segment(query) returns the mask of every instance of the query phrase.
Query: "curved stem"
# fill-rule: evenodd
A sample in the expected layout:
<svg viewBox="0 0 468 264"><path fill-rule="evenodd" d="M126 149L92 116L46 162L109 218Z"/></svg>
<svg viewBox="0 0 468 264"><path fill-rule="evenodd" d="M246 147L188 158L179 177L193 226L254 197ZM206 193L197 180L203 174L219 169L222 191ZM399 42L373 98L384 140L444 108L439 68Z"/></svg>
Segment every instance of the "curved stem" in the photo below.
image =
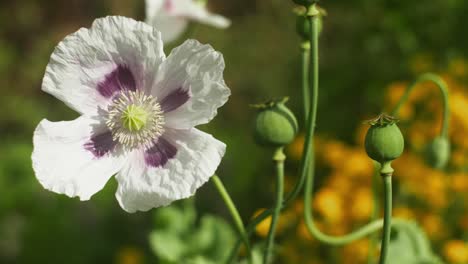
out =
<svg viewBox="0 0 468 264"><path fill-rule="evenodd" d="M444 137L448 137L449 115L450 115L448 93L448 89L446 84L444 80L439 76L435 74L431 73L427 73L418 77L406 90L404 95L402 96L392 112L392 116L397 116L403 104L407 101L412 90L419 84L423 82L432 82L437 85L440 91L442 96L443 106L443 121L441 127L440 136Z"/></svg>
<svg viewBox="0 0 468 264"><path fill-rule="evenodd" d="M336 245L344 245L367 236L379 230L383 227L383 220L378 220L374 221L349 234L341 236L332 236L325 234L318 229L313 220L312 208L311 203L311 199L314 181L314 162L313 139L316 117L316 112L318 96L318 73L319 69L318 50L318 16L311 16L311 61L311 70L310 74L312 87L312 105L310 112L306 136L305 149L305 153L303 157L304 164L308 164L311 168L307 170L307 166L303 166L302 172L307 174L306 178L304 196L304 216L307 229L316 239L327 244Z"/></svg>
<svg viewBox="0 0 468 264"><path fill-rule="evenodd" d="M385 264L387 259L389 243L390 239L391 228L392 208L392 175L383 175L384 187L385 198L384 203L384 222L383 233L379 263L380 264Z"/></svg>
<svg viewBox="0 0 468 264"><path fill-rule="evenodd" d="M283 151L283 147L279 147L275 152L273 159L275 163L276 167L276 175L277 179L276 188L276 200L273 213L270 227L267 238L267 245L265 250L264 255L263 263L265 264L270 263L273 253L274 247L274 240L276 229L277 224L280 213L282 207L284 190L284 164L285 156Z"/></svg>
<svg viewBox="0 0 468 264"><path fill-rule="evenodd" d="M249 260L250 264L252 259L251 254L251 249L249 239L243 223L239 213L236 207L227 191L224 186L222 182L217 175L212 175L211 179L220 195L228 209L233 219L240 236L244 243L248 252Z"/></svg>
<svg viewBox="0 0 468 264"><path fill-rule="evenodd" d="M308 78L309 74L309 61L310 45L309 41L301 43L302 76L301 77L302 81L301 86L302 88L304 108L304 117L307 122L307 117L309 113L310 105L310 101L309 82ZM293 201L297 198L301 191L305 181L306 173L302 173L299 179L294 186L292 191L288 193L284 200L282 206L282 210L286 207ZM256 226L273 213L274 209L271 208L264 211L260 214L253 218L246 228L247 234L250 236L253 232L255 230ZM228 263L233 263L235 259L240 248L241 242L239 239L231 251L230 257ZM305 164L304 159L301 163ZM301 172L305 170L302 168Z"/></svg>

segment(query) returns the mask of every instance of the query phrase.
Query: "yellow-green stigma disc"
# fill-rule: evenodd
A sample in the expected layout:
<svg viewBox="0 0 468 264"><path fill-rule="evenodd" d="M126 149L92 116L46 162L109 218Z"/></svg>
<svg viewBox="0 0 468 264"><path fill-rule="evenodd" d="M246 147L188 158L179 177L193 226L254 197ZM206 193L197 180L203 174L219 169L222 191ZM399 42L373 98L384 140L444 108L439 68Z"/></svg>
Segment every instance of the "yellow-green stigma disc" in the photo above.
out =
<svg viewBox="0 0 468 264"><path fill-rule="evenodd" d="M123 126L130 131L138 131L140 130L146 125L148 117L148 113L146 110L139 106L133 105L129 105L126 109L122 114L122 118Z"/></svg>

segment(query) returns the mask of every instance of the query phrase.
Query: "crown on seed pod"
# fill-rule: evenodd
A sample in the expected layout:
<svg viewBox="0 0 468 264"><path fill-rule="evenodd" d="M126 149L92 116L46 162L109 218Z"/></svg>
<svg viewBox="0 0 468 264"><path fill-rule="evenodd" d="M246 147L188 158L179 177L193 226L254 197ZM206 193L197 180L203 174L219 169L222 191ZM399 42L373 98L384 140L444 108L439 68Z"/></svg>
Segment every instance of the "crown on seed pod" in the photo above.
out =
<svg viewBox="0 0 468 264"><path fill-rule="evenodd" d="M398 120L390 115L382 114L376 118L365 122L370 125L365 138L365 149L369 157L382 165L381 173L386 174L391 174L393 170L390 165L392 161L399 157L403 153L404 147L404 139L400 130L396 124Z"/></svg>

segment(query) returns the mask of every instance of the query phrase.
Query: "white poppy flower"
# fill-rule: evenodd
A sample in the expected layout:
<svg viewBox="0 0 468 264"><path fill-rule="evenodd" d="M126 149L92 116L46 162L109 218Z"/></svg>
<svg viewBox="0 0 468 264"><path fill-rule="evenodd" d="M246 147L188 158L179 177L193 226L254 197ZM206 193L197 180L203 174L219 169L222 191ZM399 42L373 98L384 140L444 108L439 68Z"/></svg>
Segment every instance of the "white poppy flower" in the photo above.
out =
<svg viewBox="0 0 468 264"><path fill-rule="evenodd" d="M216 27L221 28L227 28L230 24L229 20L222 16L210 13L205 7L205 5L196 0L146 0L146 22L156 27L162 34L162 38L165 43L176 40L185 30L190 20Z"/></svg>
<svg viewBox="0 0 468 264"><path fill-rule="evenodd" d="M114 16L95 20L90 29L83 28L65 38L54 50L44 76L42 90L57 97L82 115L73 121L51 122L45 119L38 124L33 136L34 150L32 156L33 166L37 179L48 190L89 201L91 196L103 188L107 181L115 174L118 182L116 197L122 208L128 212L143 211L168 204L175 200L191 196L215 172L225 152L225 144L193 127L208 122L217 114L217 109L227 101L230 92L223 79L224 61L221 54L208 45L203 45L194 40L189 40L171 52L167 59L164 53L160 32L147 24L123 17Z"/></svg>

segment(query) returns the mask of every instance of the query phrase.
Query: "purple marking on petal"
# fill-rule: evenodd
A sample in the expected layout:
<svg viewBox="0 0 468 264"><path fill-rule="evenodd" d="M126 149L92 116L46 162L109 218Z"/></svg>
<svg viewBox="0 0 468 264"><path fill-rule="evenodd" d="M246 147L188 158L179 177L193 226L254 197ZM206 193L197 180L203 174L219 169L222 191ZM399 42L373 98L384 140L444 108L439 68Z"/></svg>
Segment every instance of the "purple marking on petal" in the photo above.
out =
<svg viewBox="0 0 468 264"><path fill-rule="evenodd" d="M113 71L106 75L104 80L99 83L97 88L100 94L108 98L112 96L115 92L123 90L127 90L136 91L136 84L135 79L132 73L129 68L125 65L121 65L119 64Z"/></svg>
<svg viewBox="0 0 468 264"><path fill-rule="evenodd" d="M177 148L168 141L161 136L156 143L152 147L145 151L145 161L148 166L155 167L163 167L170 159L174 158L177 152Z"/></svg>
<svg viewBox="0 0 468 264"><path fill-rule="evenodd" d="M115 147L117 143L113 140L112 133L109 131L103 133L95 135L92 136L89 141L84 144L84 148L89 151L92 152L95 157L99 158L110 152Z"/></svg>
<svg viewBox="0 0 468 264"><path fill-rule="evenodd" d="M164 112L169 112L174 110L181 106L189 100L190 96L188 92L188 90L185 90L181 87L180 87L173 91L160 101L161 109Z"/></svg>

